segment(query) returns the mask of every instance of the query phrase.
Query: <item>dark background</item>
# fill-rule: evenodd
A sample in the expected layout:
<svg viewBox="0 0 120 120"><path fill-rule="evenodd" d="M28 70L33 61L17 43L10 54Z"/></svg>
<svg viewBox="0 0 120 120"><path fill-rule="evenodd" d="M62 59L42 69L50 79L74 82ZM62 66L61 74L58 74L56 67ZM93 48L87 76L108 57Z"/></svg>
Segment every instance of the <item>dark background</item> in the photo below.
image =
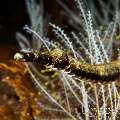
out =
<svg viewBox="0 0 120 120"><path fill-rule="evenodd" d="M15 39L15 34L17 31L21 32L23 31L23 27L25 24L29 24L29 19L26 8L25 1L26 0L0 0L0 43L1 45L5 44L10 45L10 44L15 45L17 45L16 38ZM46 13L51 16L56 14L57 15L55 16L60 18L60 16L57 16L59 10L63 8L57 7L60 5L56 4L55 0L42 0L44 1L44 5L45 13ZM67 4L69 8L74 9L75 6L74 1L75 0L63 0L65 4L66 3ZM99 8L99 6L96 1L98 0L88 0L87 2L90 6L91 2L94 2L97 7L98 5L98 10ZM58 21L61 22L63 21Z"/></svg>
<svg viewBox="0 0 120 120"><path fill-rule="evenodd" d="M22 30L22 26L27 23L29 19L28 20L28 16L26 12L25 4L24 0L1 0L0 3L0 43L3 44L16 44L15 39L15 33L16 31L20 31Z"/></svg>
<svg viewBox="0 0 120 120"><path fill-rule="evenodd" d="M25 4L25 0L0 0L0 44L17 44L15 39L15 35L16 31L22 31L22 29L24 25L29 23L29 18L27 13ZM52 14L49 12L52 12L52 8L54 8L54 4L56 8L55 1L55 0L42 0L44 1L44 5L45 9L46 10L48 14ZM68 4L69 7L73 7L74 4L73 3L74 0L64 0L64 2Z"/></svg>

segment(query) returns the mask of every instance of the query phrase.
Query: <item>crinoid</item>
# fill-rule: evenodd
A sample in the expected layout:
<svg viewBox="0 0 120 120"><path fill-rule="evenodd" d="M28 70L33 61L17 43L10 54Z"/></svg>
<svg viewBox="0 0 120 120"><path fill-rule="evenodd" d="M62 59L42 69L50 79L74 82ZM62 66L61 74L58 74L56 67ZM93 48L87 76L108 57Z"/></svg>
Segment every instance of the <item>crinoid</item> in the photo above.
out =
<svg viewBox="0 0 120 120"><path fill-rule="evenodd" d="M110 119L114 120L120 117L119 112L120 99L119 94L119 86L118 82L120 73L120 63L117 59L116 53L114 52L114 48L119 48L115 46L113 49L113 44L115 40L116 34L116 20L102 31L96 24L94 25L91 13L89 10L83 8L82 0L76 0L77 6L80 11L80 17L73 14L71 10L67 8L62 1L57 0L59 4L63 6L68 13L71 21L73 18L72 24L74 28L78 28L79 32L78 33L73 29L71 33L63 29L56 25L51 23L49 25L54 29L52 29L55 34L55 39L51 34L53 33L48 31L48 35L44 34L47 32L41 32L43 27L42 24L39 32L37 28L40 26L37 24L39 14L38 15L35 8L32 13L30 8L29 10L31 21L31 27L25 26L25 30L30 34L32 34L32 41L30 44L22 35L18 34L19 43L22 49L15 54L14 58L19 61L23 61L27 63L26 67L34 83L42 95L47 98L46 102L50 104L51 109L46 109L45 111L51 110L57 119L60 119L56 114L60 113L62 117L65 115L65 117L80 120L88 119L99 120L103 119L105 120ZM50 69L58 74L53 79L48 73L44 74L40 71L43 67L44 71ZM47 106L42 98L40 101L44 106ZM33 8L32 4L27 7ZM46 37L52 36L50 40ZM79 29L78 25L79 24L82 29ZM37 14L37 17L33 16ZM42 22L39 23L44 23L41 18ZM25 48L31 48L29 49L23 49ZM104 84L105 81L108 84ZM112 57L115 55L116 58ZM72 23L70 22L68 18L68 22ZM77 26L75 25L77 21ZM40 69L38 68L40 64ZM30 64L27 62L31 62Z"/></svg>

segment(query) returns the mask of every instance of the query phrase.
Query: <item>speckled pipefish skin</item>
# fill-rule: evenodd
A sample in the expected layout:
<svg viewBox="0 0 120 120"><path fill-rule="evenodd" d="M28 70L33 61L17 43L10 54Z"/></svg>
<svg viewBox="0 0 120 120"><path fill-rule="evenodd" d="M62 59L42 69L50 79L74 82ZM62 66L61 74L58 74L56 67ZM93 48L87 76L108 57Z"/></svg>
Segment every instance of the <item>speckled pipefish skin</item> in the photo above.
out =
<svg viewBox="0 0 120 120"><path fill-rule="evenodd" d="M49 52L50 51L43 51L43 52L31 50L21 50L20 53L16 53L15 57L13 57L17 60L29 62L34 62L45 66L49 66L51 65L59 70L63 70L67 72L69 72L70 75L74 75L77 78L87 78L84 80L88 80L90 82L102 82L100 83L108 82L112 81L119 80L120 70L120 61L113 61L109 63L102 64L96 65L86 64L80 61L73 58L69 55L63 51L59 49L54 49Z"/></svg>

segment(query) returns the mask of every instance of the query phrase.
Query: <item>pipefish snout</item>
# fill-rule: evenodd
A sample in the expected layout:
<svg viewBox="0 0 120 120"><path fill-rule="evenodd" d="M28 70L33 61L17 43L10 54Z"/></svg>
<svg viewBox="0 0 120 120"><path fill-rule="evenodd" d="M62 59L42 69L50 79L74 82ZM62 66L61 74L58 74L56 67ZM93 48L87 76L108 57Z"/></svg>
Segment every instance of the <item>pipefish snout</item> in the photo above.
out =
<svg viewBox="0 0 120 120"><path fill-rule="evenodd" d="M115 81L119 79L120 73L120 61L118 60L107 63L96 65L87 64L73 58L65 52L62 50L58 49L54 49L50 51L41 51L43 52L36 50L28 49L24 49L20 51L21 52L15 54L14 59L20 61L28 62L32 62L37 63L44 66L48 66L52 65L53 68L57 68L59 70L63 70L67 72L71 75L73 75L77 78L87 78L84 80L88 80L92 82L102 82L100 83L106 82Z"/></svg>

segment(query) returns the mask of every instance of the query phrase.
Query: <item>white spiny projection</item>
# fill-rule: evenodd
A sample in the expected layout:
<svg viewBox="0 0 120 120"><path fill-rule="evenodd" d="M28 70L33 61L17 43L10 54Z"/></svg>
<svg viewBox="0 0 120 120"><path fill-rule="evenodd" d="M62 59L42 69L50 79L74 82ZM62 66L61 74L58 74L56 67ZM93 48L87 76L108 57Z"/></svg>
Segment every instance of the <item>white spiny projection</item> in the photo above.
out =
<svg viewBox="0 0 120 120"><path fill-rule="evenodd" d="M79 79L75 79L74 76L63 70L58 70L57 68L53 68L53 66L49 66L48 68L55 71L59 75L58 83L62 83L61 88L64 92L62 93L59 90L55 93L60 97L56 98L50 93L53 93L40 82L43 82L42 79L46 79L50 80L40 72L37 69L33 64L29 65L30 64L26 64L27 69L36 85L43 94L48 97L48 101L52 103L57 108L52 108L50 109L46 107L45 110L52 110L55 112L60 112L66 114L67 117L72 119L75 120L92 120L90 119L97 120L105 120L109 119L114 120L118 117L120 101L119 93L118 88L119 88L116 84L116 82L111 82L107 84L102 84L98 82L98 83L94 84L90 82L85 81L83 78ZM58 42L61 40L65 47L63 50L67 51L71 54L74 59L81 59L82 62L83 60L83 64L88 62L84 56L88 56L88 58L90 62L87 64L96 65L108 63L112 61L111 56L108 51L112 51L112 49L111 45L113 44L114 37L116 29L116 23L118 20L118 18L116 19L117 21L115 21L113 26L109 25L108 26L108 30L107 27L105 32L104 30L104 36L100 34L102 31L96 29L93 25L94 21L93 21L91 12L89 10L87 11L83 8L83 4L81 0L75 0L76 4L77 2L77 7L80 11L81 16L83 17L84 23L83 22L84 27L84 31L85 31L87 36L83 42L75 32L72 32L72 37L73 37L75 41L73 42L71 38L62 29L56 25L51 23L50 24L54 32L56 37L59 40L55 41L60 44L58 45L64 46ZM44 34L44 29L43 31L44 26L43 13L43 4L39 5L33 0L26 1L27 9L28 11L31 23L31 28L27 27L24 28L31 34L32 34L32 45L28 42L26 37L19 33L17 33L17 38L21 48L36 48L36 49L40 48L42 44L48 51L50 51L54 48L60 47L54 43L54 41L49 41L49 39L47 39L43 38ZM78 44L84 51L85 55L79 54L82 52L78 49L77 51L74 42ZM67 8L65 8L72 18L74 14ZM106 44L106 40L108 36L109 35L110 40L109 44ZM66 7L63 2L59 2L62 6ZM64 94L65 97L63 101L61 95ZM112 32L112 34L109 34L109 28ZM76 18L74 19L78 21L81 18ZM36 78L34 74L36 74L37 78ZM82 34L81 30L79 32ZM109 24L111 23L106 23ZM63 48L62 46L61 49ZM58 95L61 94L60 96Z"/></svg>

